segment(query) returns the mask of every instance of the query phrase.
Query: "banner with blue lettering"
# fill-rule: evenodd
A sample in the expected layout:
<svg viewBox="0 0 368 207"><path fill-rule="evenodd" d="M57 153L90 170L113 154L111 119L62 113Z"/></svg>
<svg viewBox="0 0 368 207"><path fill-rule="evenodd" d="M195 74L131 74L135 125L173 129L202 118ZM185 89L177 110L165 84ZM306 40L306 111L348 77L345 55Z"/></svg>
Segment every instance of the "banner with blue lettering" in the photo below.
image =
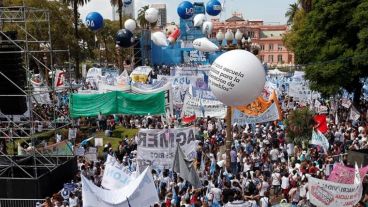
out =
<svg viewBox="0 0 368 207"><path fill-rule="evenodd" d="M266 111L259 115L255 116L253 116L247 115L238 110L234 109L233 111L232 118L232 123L236 123L240 125L251 124L262 123L267 122L274 121L279 119L279 114L276 103L273 103Z"/></svg>
<svg viewBox="0 0 368 207"><path fill-rule="evenodd" d="M197 142L195 138L195 127L188 127L186 128L164 129L139 129L138 135L136 139L137 145L137 155L139 163L139 166L146 167L144 166L150 165L156 169L166 168L167 169L171 168L174 157L177 144L179 144L182 149L188 160L195 159L196 155Z"/></svg>
<svg viewBox="0 0 368 207"><path fill-rule="evenodd" d="M119 189L129 184L134 178L134 177L130 175L130 173L127 168L118 162L116 158L109 155L108 155L107 159L105 163L105 168L101 184L105 189Z"/></svg>

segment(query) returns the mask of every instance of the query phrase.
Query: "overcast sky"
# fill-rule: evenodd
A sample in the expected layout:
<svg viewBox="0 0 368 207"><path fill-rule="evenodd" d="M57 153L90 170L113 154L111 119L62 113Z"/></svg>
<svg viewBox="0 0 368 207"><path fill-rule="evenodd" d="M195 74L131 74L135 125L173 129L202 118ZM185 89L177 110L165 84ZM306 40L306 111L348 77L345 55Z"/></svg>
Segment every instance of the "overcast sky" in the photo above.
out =
<svg viewBox="0 0 368 207"><path fill-rule="evenodd" d="M241 12L246 19L261 19L265 21L264 22L285 24L286 22L285 14L290 4L295 2L297 0L219 0L225 3L224 11L220 14L222 19L230 17L233 12ZM80 9L81 17L83 21L85 17L89 12L94 11L100 12L104 18L112 19L112 9L110 4L110 0L91 0L88 4L81 8ZM173 21L178 22L179 18L176 12L176 8L182 0L134 0L136 13L138 9L145 5L148 5L154 3L166 3L168 12L168 23ZM194 0L193 2L207 2L207 0L205 1Z"/></svg>

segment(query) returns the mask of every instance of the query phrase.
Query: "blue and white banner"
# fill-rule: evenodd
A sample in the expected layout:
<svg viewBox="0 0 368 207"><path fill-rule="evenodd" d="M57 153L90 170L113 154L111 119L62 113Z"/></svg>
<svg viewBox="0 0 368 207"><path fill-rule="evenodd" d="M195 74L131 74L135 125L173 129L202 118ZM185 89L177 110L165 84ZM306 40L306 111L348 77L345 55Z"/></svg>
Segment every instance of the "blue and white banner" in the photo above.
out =
<svg viewBox="0 0 368 207"><path fill-rule="evenodd" d="M107 159L105 163L105 168L101 184L104 188L112 190L113 189L119 189L129 184L134 178L135 177L131 176L129 171L126 167L119 163L115 157L108 155Z"/></svg>
<svg viewBox="0 0 368 207"><path fill-rule="evenodd" d="M257 116L250 116L245 114L238 110L234 109L233 110L232 119L232 123L236 123L240 125L251 124L262 123L267 122L274 121L279 119L279 114L276 103L273 103L266 111L261 114Z"/></svg>
<svg viewBox="0 0 368 207"><path fill-rule="evenodd" d="M162 79L152 84L145 84L138 82L134 82L131 87L131 89L135 92L145 94L156 93L168 90L171 88L171 80L169 79Z"/></svg>
<svg viewBox="0 0 368 207"><path fill-rule="evenodd" d="M317 130L317 133L313 128L312 135L311 144L321 146L324 150L324 152L327 152L329 148L329 143L327 139L321 132Z"/></svg>

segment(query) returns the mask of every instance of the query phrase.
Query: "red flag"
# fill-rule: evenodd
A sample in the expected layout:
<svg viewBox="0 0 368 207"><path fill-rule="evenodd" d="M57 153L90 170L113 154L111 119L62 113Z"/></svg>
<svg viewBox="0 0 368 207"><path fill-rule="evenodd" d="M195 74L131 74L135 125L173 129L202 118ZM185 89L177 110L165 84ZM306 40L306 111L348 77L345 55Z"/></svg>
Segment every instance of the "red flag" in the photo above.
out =
<svg viewBox="0 0 368 207"><path fill-rule="evenodd" d="M188 124L186 123L190 123L196 120L196 115L191 115L193 116L187 116L183 117L183 121L182 119L183 123Z"/></svg>
<svg viewBox="0 0 368 207"><path fill-rule="evenodd" d="M327 124L326 117L327 116L322 114L320 115L316 115L314 116L314 120L316 123L315 128L319 130L322 133L326 133L328 129Z"/></svg>

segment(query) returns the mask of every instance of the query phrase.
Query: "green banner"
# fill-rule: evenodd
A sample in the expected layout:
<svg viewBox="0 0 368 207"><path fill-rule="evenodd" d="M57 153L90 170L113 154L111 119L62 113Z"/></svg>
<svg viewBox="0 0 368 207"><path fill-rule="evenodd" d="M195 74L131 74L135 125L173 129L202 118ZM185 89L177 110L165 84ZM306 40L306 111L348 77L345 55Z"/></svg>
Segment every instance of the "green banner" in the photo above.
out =
<svg viewBox="0 0 368 207"><path fill-rule="evenodd" d="M115 114L146 115L156 115L165 113L165 96L164 92L157 93L151 94L135 94L118 91L111 92L100 94L71 94L69 100L70 113L71 117L75 118L79 117L96 116L100 113L104 115Z"/></svg>

